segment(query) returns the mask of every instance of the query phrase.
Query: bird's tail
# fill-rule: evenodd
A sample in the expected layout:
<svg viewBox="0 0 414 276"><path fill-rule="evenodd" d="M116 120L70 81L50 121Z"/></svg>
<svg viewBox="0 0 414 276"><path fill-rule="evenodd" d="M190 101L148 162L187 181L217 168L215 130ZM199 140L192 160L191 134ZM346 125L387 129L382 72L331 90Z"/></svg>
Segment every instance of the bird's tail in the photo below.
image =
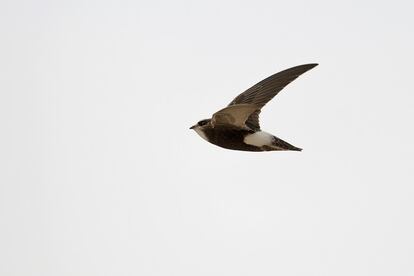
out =
<svg viewBox="0 0 414 276"><path fill-rule="evenodd" d="M302 149L294 146L286 142L279 138L274 136L273 138L272 145L272 146L276 148L276 150L283 150L298 151L302 151Z"/></svg>

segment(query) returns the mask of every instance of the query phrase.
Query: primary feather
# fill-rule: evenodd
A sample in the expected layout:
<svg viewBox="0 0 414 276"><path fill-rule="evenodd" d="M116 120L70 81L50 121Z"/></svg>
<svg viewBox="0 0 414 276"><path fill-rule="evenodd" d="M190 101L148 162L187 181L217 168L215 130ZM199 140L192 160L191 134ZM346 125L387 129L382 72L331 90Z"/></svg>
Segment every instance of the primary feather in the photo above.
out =
<svg viewBox="0 0 414 276"><path fill-rule="evenodd" d="M250 128L254 130L260 130L259 117L260 109L275 96L285 87L294 80L302 74L318 65L319 64L306 64L293 67L277 73L261 81L248 89L233 99L229 106L240 104L253 104L258 106L258 110L251 114L246 121L246 125Z"/></svg>

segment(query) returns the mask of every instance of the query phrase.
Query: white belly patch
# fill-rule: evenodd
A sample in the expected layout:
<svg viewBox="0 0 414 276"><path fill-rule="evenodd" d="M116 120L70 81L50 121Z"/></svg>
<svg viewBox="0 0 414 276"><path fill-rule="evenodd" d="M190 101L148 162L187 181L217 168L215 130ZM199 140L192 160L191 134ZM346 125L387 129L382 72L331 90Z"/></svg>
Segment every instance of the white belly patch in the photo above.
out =
<svg viewBox="0 0 414 276"><path fill-rule="evenodd" d="M274 136L264 131L260 131L255 133L247 135L244 139L244 143L247 144L252 145L257 147L261 147L265 145L270 146L272 145L273 137Z"/></svg>

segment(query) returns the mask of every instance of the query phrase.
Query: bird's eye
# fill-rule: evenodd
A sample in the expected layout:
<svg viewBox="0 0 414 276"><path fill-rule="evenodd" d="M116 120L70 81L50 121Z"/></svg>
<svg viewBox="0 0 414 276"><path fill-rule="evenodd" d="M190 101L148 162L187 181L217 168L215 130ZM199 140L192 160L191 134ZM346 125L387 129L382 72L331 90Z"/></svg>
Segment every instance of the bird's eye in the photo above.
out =
<svg viewBox="0 0 414 276"><path fill-rule="evenodd" d="M203 121L199 121L198 124L200 126L202 126L206 124L207 122L207 120L201 120Z"/></svg>

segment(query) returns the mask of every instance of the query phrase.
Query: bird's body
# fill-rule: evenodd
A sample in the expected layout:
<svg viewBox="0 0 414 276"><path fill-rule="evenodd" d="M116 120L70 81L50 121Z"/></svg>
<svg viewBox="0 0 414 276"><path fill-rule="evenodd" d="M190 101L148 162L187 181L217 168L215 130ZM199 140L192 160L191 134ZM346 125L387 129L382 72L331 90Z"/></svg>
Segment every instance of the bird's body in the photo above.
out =
<svg viewBox="0 0 414 276"><path fill-rule="evenodd" d="M245 151L263 151L286 150L293 150L300 151L301 149L297 148L269 133L262 131L256 131L234 127L225 126L209 127L208 126L202 129L196 129L196 132L204 139L211 143L226 149Z"/></svg>
<svg viewBox="0 0 414 276"><path fill-rule="evenodd" d="M281 90L288 84L300 75L305 72L316 66L318 64L307 64L294 67L275 74L253 86L238 96L225 108L213 114L212 118L199 121L197 124L191 127L205 140L220 147L234 150L259 152L260 151L275 151L286 150L301 151L301 149L294 146L269 133L262 131L259 124L259 115L262 107L276 95Z"/></svg>

